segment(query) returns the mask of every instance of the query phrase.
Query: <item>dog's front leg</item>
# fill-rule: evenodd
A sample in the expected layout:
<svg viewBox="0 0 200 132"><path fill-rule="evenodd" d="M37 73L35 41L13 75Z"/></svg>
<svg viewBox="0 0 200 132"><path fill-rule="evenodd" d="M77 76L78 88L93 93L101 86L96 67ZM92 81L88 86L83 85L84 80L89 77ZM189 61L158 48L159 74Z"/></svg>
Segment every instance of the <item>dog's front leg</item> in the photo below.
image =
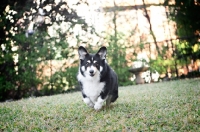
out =
<svg viewBox="0 0 200 132"><path fill-rule="evenodd" d="M94 108L94 104L89 97L86 96L82 90L83 101L89 106L93 108Z"/></svg>
<svg viewBox="0 0 200 132"><path fill-rule="evenodd" d="M94 109L96 110L100 110L102 108L103 104L107 98L108 96L108 91L109 93L108 89L105 88L108 86L105 86L104 89L105 90L101 92L99 98L98 96L96 103L95 101Z"/></svg>
<svg viewBox="0 0 200 132"><path fill-rule="evenodd" d="M94 106L95 111L96 110L100 110L102 107L105 100L101 98L103 97L99 96Z"/></svg>
<svg viewBox="0 0 200 132"><path fill-rule="evenodd" d="M87 97L83 98L83 101L89 106L93 108L94 107L94 103Z"/></svg>

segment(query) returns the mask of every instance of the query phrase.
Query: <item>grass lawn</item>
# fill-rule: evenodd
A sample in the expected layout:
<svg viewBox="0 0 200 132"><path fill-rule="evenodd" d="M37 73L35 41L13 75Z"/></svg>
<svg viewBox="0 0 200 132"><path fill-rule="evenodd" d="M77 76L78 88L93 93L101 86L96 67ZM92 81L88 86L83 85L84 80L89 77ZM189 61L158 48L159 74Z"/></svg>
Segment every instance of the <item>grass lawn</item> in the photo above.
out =
<svg viewBox="0 0 200 132"><path fill-rule="evenodd" d="M173 81L132 86L120 87L118 100L109 108L104 108L98 112L85 105L82 101L82 97L80 92L44 97L23 99L18 101L0 103L0 131L7 131L12 132L17 131L21 132L22 131L53 131L51 132L60 131L72 131L76 132L89 131L99 132L106 131L124 132L147 131L189 131L194 132L200 131L200 78L196 79Z"/></svg>

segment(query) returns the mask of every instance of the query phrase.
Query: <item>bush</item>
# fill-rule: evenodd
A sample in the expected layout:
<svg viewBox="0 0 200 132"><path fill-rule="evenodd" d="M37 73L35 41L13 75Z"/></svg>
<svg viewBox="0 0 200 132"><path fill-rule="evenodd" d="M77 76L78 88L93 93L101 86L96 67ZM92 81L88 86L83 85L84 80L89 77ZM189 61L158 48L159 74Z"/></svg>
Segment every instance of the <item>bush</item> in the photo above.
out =
<svg viewBox="0 0 200 132"><path fill-rule="evenodd" d="M128 70L127 62L125 57L126 55L126 47L122 44L121 44L119 40L122 39L123 39L123 34L118 33L117 36L109 35L107 39L108 39L109 46L108 47L108 56L107 60L108 60L110 65L115 72L117 73L118 77L119 86L124 86L131 85L134 83L129 79L131 75L131 74Z"/></svg>
<svg viewBox="0 0 200 132"><path fill-rule="evenodd" d="M74 90L77 90L77 87L78 83L76 78L77 70L78 72L78 67L69 67L71 68L66 68L65 71L59 71L54 74L48 79L48 83L44 85L42 89L39 91L41 95L49 95L63 93Z"/></svg>

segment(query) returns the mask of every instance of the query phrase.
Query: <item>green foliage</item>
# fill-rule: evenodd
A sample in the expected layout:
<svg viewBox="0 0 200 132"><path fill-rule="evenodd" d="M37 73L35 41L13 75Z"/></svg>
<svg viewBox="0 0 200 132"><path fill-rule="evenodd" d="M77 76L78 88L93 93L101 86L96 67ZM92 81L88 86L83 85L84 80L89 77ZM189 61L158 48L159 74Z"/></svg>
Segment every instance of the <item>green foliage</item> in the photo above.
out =
<svg viewBox="0 0 200 132"><path fill-rule="evenodd" d="M123 39L123 34L117 33L117 36L110 35L107 37L109 45L108 48L108 61L110 65L117 74L118 76L119 85L121 86L125 86L133 84L133 82L131 82L129 78L130 78L131 74L128 72L128 68L126 58L125 59L126 53L126 47L122 45L124 44L122 42L121 44L119 40Z"/></svg>
<svg viewBox="0 0 200 132"><path fill-rule="evenodd" d="M0 100L2 100L6 97L4 97L4 93L8 91L14 87L15 87L14 83L10 81L9 82L6 78L6 76L0 76L0 87L1 85L0 90Z"/></svg>
<svg viewBox="0 0 200 132"><path fill-rule="evenodd" d="M40 2L38 3L34 1L25 1L20 0L16 2L14 1L8 1L0 2L1 9L0 16L0 22L1 20L0 29L0 33L2 34L0 38L1 49L0 56L0 101L3 101L7 99L17 99L28 96L33 95L38 95L39 93L37 87L42 84L45 79L42 75L38 75L37 71L41 71L43 67L40 69L37 69L40 64L49 60L61 60L65 59L72 58L74 54L70 53L74 49L69 48L68 37L72 38L74 30L73 31L74 26L79 25L81 29L86 31L88 26L83 19L79 17L74 9L70 9L66 2L60 2L56 4L54 0L50 1ZM61 72L56 74L51 77L50 81L54 84L55 78L61 74L60 76L67 76L67 80L69 87L72 87L75 83L72 77L72 73L75 73L74 68L66 69L67 73L65 75ZM44 21L37 21L39 7L44 7L47 6L51 6L51 10L45 11L45 20L48 20L50 22ZM33 34L29 34L28 37L25 37L28 27L31 22L35 22L33 29ZM53 30L54 34L50 36L47 31L50 26L56 27ZM63 22L67 23L68 25L64 27L66 29L64 31L57 26L64 23ZM78 2L74 5L78 6L81 2ZM55 83L55 87L62 86ZM56 19L59 14L60 18ZM67 12L69 8L70 12Z"/></svg>
<svg viewBox="0 0 200 132"><path fill-rule="evenodd" d="M50 77L49 76L48 83L44 85L42 89L38 92L40 92L40 94L45 95L50 95L54 94L63 93L68 91L75 90L77 85L78 85L77 78L76 80L76 76L78 69L78 67L69 67L71 68L66 68L65 71L59 71L54 74Z"/></svg>
<svg viewBox="0 0 200 132"><path fill-rule="evenodd" d="M182 37L183 36L189 36L194 35L195 32L200 30L200 16L195 14L199 12L200 12L199 3L199 1L189 0L175 0L175 7L171 7L172 11L170 14L170 15L174 21L175 20L177 24L177 35Z"/></svg>
<svg viewBox="0 0 200 132"><path fill-rule="evenodd" d="M26 89L30 89L30 87L34 87L36 89L32 92L37 92L37 94L42 95L52 95L58 93L62 93L62 92L67 90L66 87L69 89L75 86L75 82L70 79L77 80L71 76L75 77L74 72L74 68L68 68L64 71L61 71L62 67L67 64L67 62L61 66L61 69L57 69L57 70L61 70L53 74L47 77L43 76L40 76L43 78L39 80L36 71L38 70L42 70L42 66L41 69L37 69L38 65L43 62L53 60L61 60L64 58L68 58L73 56L69 56L69 51L68 44L64 37L61 37L58 30L58 36L54 37L50 37L47 33L43 32L38 32L33 35L27 39L24 35L17 37L18 41L19 42L24 43L24 41L27 45L19 48L18 51L19 57L19 61L18 65L19 69L19 80L21 84L21 89L19 90ZM37 90L37 86L43 83L48 80L48 84L42 85L42 87L40 91ZM50 67L54 64L49 63L51 64L50 65L49 70L53 70ZM48 65L50 64L45 64L44 63L44 67ZM45 79L49 77L49 80ZM31 93L34 94L36 93Z"/></svg>
<svg viewBox="0 0 200 132"><path fill-rule="evenodd" d="M4 99L7 96L5 95L10 93L8 92L13 89L16 90L15 88L16 84L17 76L14 68L15 66L14 62L13 61L13 55L17 52L12 50L12 40L9 38L14 36L13 35L10 31L12 27L13 23L10 23L10 19L9 19L5 16L9 15L11 19L12 18L16 15L12 14L10 14L6 12L0 12L0 35L1 33L0 40L0 46L1 44L0 51L0 101ZM3 7L6 5L2 4L1 3L1 7ZM5 28L7 31L6 33L4 30ZM4 8L0 8L2 9Z"/></svg>
<svg viewBox="0 0 200 132"><path fill-rule="evenodd" d="M150 70L152 71L156 70L158 73L163 74L167 73L167 69L172 69L170 70L175 71L175 60L172 58L167 58L163 59L163 57L159 56L158 56L156 60L150 60Z"/></svg>
<svg viewBox="0 0 200 132"><path fill-rule="evenodd" d="M200 53L200 48L197 46L194 45L199 45L198 38L199 40L200 22L200 17L199 15L195 15L200 11L199 5L199 1L187 0L175 0L175 7L171 7L171 10L170 15L173 21L174 20L176 22L177 28L176 35L180 37L180 42L176 43L177 51L176 50L176 55L177 59L184 59L186 60L188 56L189 58L194 60L199 59Z"/></svg>
<svg viewBox="0 0 200 132"><path fill-rule="evenodd" d="M179 61L180 59L184 61L185 59L187 64L187 60L188 58L191 59L195 59L193 60L199 59L200 53L200 45L199 47L200 43L198 42L197 42L192 45L191 42L189 42L185 40L186 41L181 41L177 43L176 44L176 49L177 53L176 56Z"/></svg>

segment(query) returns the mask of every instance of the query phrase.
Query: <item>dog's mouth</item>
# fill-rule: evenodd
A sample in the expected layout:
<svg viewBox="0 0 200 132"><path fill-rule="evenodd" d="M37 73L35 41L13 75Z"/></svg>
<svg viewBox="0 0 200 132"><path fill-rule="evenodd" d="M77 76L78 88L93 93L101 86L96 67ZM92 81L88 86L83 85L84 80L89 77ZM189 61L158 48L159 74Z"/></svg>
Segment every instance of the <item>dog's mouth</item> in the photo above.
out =
<svg viewBox="0 0 200 132"><path fill-rule="evenodd" d="M96 74L91 73L90 76L92 77Z"/></svg>

